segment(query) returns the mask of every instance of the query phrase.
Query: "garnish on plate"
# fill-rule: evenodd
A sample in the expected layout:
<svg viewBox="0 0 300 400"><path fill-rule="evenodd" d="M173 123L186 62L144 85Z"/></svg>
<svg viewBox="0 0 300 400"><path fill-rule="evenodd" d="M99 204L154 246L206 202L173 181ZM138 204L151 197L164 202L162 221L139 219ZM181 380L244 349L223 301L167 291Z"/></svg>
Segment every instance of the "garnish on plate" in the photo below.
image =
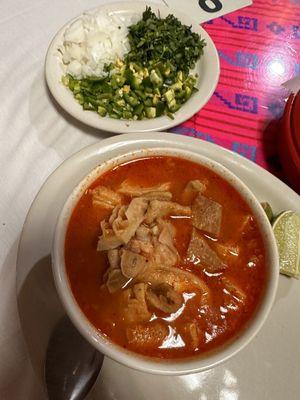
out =
<svg viewBox="0 0 300 400"><path fill-rule="evenodd" d="M154 118L165 115L173 119L173 113L179 110L196 90L197 75L188 73L203 53L204 42L197 33L192 32L190 27L184 26L174 15L169 15L164 19L158 17L147 7L140 21L128 27L129 34L126 39L129 43L130 50L121 59L114 50L115 46L110 46L105 54L108 60L115 56L115 61L103 65L100 73L88 76L84 74L84 70L90 70L86 67L94 64L85 60L85 65L80 69L80 73L69 73L62 78L63 83L72 91L76 100L82 105L83 109L97 112L102 117L108 116L115 119L140 120L146 118ZM92 54L95 62L95 50ZM67 71L72 71L69 65ZM97 65L93 71L98 71Z"/></svg>
<svg viewBox="0 0 300 400"><path fill-rule="evenodd" d="M158 17L147 7L143 15L142 20L128 28L129 32L128 36L130 47L130 52L124 57L127 61L140 62L145 66L154 61L170 62L176 70L180 70L188 74L190 69L194 68L196 62L203 54L203 49L205 45L205 41L201 39L197 33L192 32L191 27L184 25L172 14L163 19Z"/></svg>
<svg viewBox="0 0 300 400"><path fill-rule="evenodd" d="M279 255L280 273L299 279L300 277L300 213L291 211L283 211L274 218L272 209L269 203L261 203L272 225L278 248Z"/></svg>

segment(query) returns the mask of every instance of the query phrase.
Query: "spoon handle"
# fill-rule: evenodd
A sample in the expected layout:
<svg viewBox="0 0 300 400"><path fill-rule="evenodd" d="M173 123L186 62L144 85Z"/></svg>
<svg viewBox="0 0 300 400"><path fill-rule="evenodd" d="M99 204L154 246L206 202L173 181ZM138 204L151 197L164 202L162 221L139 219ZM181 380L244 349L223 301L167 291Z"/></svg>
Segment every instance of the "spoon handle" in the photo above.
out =
<svg viewBox="0 0 300 400"><path fill-rule="evenodd" d="M80 334L70 321L66 316L59 321L52 334L49 341L46 355L45 372L45 379L49 400L79 400L84 399L96 381L102 365L104 356L93 348Z"/></svg>

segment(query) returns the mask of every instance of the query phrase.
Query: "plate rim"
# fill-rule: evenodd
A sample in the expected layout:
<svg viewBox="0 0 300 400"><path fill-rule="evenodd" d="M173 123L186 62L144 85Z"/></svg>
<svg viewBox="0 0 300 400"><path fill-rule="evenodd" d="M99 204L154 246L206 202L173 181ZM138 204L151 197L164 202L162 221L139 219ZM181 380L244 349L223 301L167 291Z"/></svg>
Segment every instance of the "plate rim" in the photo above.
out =
<svg viewBox="0 0 300 400"><path fill-rule="evenodd" d="M132 1L128 2L120 2L106 3L84 11L68 21L57 31L51 41L47 50L44 65L44 74L47 85L51 94L57 103L70 115L77 120L87 125L100 130L117 134L120 133L132 133L141 132L162 131L173 127L182 123L191 118L205 106L212 96L218 84L220 75L220 61L217 49L212 39L206 30L192 18L180 11L161 4L144 1ZM187 19L196 31L205 39L207 44L205 48L208 53L209 66L209 72L213 78L206 90L198 107L199 99L193 101L193 97L175 114L173 120L166 116L139 121L123 120L115 120L108 117L100 118L95 112L84 110L75 100L59 80L61 77L55 71L59 64L56 53L58 47L61 42L61 37L68 26L87 12L92 12L97 10L101 10L109 12L112 9L121 7L124 10L131 10L145 8L146 4L173 14L181 20ZM65 101L64 96L70 97ZM189 112L187 112L189 108L193 109Z"/></svg>

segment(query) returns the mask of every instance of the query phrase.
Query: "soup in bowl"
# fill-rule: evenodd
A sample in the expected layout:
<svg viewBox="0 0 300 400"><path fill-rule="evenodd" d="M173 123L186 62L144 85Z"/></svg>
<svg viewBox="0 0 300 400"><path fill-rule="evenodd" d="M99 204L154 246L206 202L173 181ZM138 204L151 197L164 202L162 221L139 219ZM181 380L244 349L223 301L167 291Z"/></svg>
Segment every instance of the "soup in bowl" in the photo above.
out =
<svg viewBox="0 0 300 400"><path fill-rule="evenodd" d="M200 371L211 367L227 359L245 346L258 331L267 317L275 295L279 271L277 250L271 227L262 208L250 190L234 175L221 165L198 154L177 149L148 149L122 155L95 168L75 189L68 199L58 219L53 246L53 269L57 289L68 314L77 328L99 351L128 366L153 373L178 374Z"/></svg>

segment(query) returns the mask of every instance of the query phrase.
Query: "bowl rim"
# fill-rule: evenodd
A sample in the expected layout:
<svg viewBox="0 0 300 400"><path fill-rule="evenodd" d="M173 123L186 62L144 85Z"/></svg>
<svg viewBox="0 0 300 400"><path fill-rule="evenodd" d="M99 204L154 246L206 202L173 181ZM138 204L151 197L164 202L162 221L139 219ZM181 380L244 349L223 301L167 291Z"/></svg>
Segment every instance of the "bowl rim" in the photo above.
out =
<svg viewBox="0 0 300 400"><path fill-rule="evenodd" d="M222 363L233 356L241 350L251 341L261 328L269 313L275 298L279 275L279 260L276 242L270 223L258 201L248 187L234 174L218 162L193 151L170 147L153 146L151 148L129 151L114 157L94 168L75 187L64 204L57 220L52 248L52 268L57 291L65 309L74 324L83 336L99 351L118 362L129 367L145 372L166 375L175 375L193 373L206 370ZM187 159L210 168L233 186L240 194L249 206L254 214L263 238L266 254L266 262L269 266L268 273L268 285L266 285L261 303L248 323L232 340L212 351L206 353L202 356L172 360L158 360L140 355L131 351L126 350L111 341L97 330L82 312L73 295L65 269L64 250L65 236L69 220L75 207L83 193L97 177L115 166L127 161L157 155L171 155Z"/></svg>

